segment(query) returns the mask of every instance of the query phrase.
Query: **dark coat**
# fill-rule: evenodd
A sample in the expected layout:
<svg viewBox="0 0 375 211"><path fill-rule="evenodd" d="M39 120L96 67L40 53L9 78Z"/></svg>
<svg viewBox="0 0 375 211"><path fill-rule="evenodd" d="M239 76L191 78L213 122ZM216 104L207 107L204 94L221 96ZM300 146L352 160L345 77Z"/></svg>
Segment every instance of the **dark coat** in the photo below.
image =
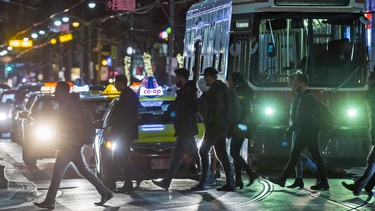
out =
<svg viewBox="0 0 375 211"><path fill-rule="evenodd" d="M365 97L367 101L368 105L369 114L370 130L370 137L373 145L375 145L375 86L370 86L367 92L366 93Z"/></svg>
<svg viewBox="0 0 375 211"><path fill-rule="evenodd" d="M197 90L195 82L189 81L179 90L177 90L177 96L174 103L175 114L176 114L174 121L175 132L175 136L193 136L198 134L197 119L198 105L197 94Z"/></svg>
<svg viewBox="0 0 375 211"><path fill-rule="evenodd" d="M300 94L295 95L295 96L293 100L296 105L297 105L295 117L293 113L293 116L294 120L293 120L291 125L289 128L290 131L300 130L299 131L304 134L319 133L320 129L319 122L317 118L318 114L319 105L317 104L319 103L311 91L309 89L304 92Z"/></svg>
<svg viewBox="0 0 375 211"><path fill-rule="evenodd" d="M80 128L82 127L82 108L81 103L77 94L70 94L68 98L64 102L60 102L56 120L57 130L58 148L61 149L73 149L71 148L79 149L83 146L82 137L82 133Z"/></svg>
<svg viewBox="0 0 375 211"><path fill-rule="evenodd" d="M219 80L216 80L212 85L207 92L206 96L207 108L206 127L206 131L211 132L226 130L228 129L228 125L226 119L225 112L226 114L226 109L225 92L227 88L226 84Z"/></svg>
<svg viewBox="0 0 375 211"><path fill-rule="evenodd" d="M255 119L252 114L253 110L254 91L246 84L239 84L234 86L234 88L237 94L239 100L241 111L241 117L238 123L234 124L230 129L228 132L229 137L234 135L238 137L251 138L251 133L255 128L256 127L256 123ZM247 126L248 127L248 131L246 132L238 130L238 124L243 124Z"/></svg>
<svg viewBox="0 0 375 211"><path fill-rule="evenodd" d="M129 142L138 139L138 112L139 98L137 94L133 90L127 87L122 90L118 101L112 113L111 118L110 126L111 126L110 134L110 138L114 140L120 140L125 142Z"/></svg>

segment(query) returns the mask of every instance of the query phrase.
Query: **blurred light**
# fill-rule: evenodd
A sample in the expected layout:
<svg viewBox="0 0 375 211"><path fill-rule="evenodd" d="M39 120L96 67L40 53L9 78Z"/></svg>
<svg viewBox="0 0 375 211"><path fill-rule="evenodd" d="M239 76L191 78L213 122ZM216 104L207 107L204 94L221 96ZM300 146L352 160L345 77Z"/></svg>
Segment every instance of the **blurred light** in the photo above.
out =
<svg viewBox="0 0 375 211"><path fill-rule="evenodd" d="M169 35L171 32L171 27L167 27L169 28L166 28L166 31Z"/></svg>
<svg viewBox="0 0 375 211"><path fill-rule="evenodd" d="M12 67L10 66L9 66L6 68L7 72L11 72L12 71Z"/></svg>
<svg viewBox="0 0 375 211"><path fill-rule="evenodd" d="M105 146L107 149L110 149L114 151L116 147L116 143L112 143L111 141L106 141Z"/></svg>
<svg viewBox="0 0 375 211"><path fill-rule="evenodd" d="M72 25L74 27L79 27L80 23L78 22L73 22Z"/></svg>
<svg viewBox="0 0 375 211"><path fill-rule="evenodd" d="M44 35L46 32L44 30L40 30L39 33L40 35Z"/></svg>
<svg viewBox="0 0 375 211"><path fill-rule="evenodd" d="M90 2L89 4L88 2L88 6L91 10L92 9L96 7L96 3L92 2Z"/></svg>
<svg viewBox="0 0 375 211"><path fill-rule="evenodd" d="M8 50L10 51L14 49L13 48L12 46L8 46L7 49Z"/></svg>
<svg viewBox="0 0 375 211"><path fill-rule="evenodd" d="M22 83L26 83L27 81L26 77L25 79L24 77L22 80Z"/></svg>
<svg viewBox="0 0 375 211"><path fill-rule="evenodd" d="M39 137L37 138L45 140L47 139L51 139L54 135L53 128L51 126L47 125L39 125L39 126L35 128L35 133L36 137Z"/></svg>
<svg viewBox="0 0 375 211"><path fill-rule="evenodd" d="M3 56L7 54L9 52L6 50L4 50L0 52L0 56Z"/></svg>
<svg viewBox="0 0 375 211"><path fill-rule="evenodd" d="M268 108L265 108L265 114L268 116L272 116L274 113L274 109L270 107L266 107Z"/></svg>
<svg viewBox="0 0 375 211"><path fill-rule="evenodd" d="M52 44L56 44L57 42L57 40L53 38L53 39L50 40L51 45Z"/></svg>
<svg viewBox="0 0 375 211"><path fill-rule="evenodd" d="M108 83L114 83L114 79L112 78L111 77L108 81L110 82Z"/></svg>
<svg viewBox="0 0 375 211"><path fill-rule="evenodd" d="M24 39L23 37L23 41L27 42L28 40L29 42L29 38L25 37Z"/></svg>
<svg viewBox="0 0 375 211"><path fill-rule="evenodd" d="M34 39L38 38L38 34L34 33L33 34L32 32L31 37Z"/></svg>
<svg viewBox="0 0 375 211"><path fill-rule="evenodd" d="M128 47L126 51L127 54L129 55L133 54L133 48L132 47Z"/></svg>
<svg viewBox="0 0 375 211"><path fill-rule="evenodd" d="M108 64L107 60L103 59L105 60L102 60L101 64L104 66L107 66Z"/></svg>
<svg viewBox="0 0 375 211"><path fill-rule="evenodd" d="M347 110L347 115L352 118L357 116L358 113L356 109L352 108L351 108Z"/></svg>
<svg viewBox="0 0 375 211"><path fill-rule="evenodd" d="M64 17L63 16L62 21L66 23L67 22L69 21L69 17Z"/></svg>
<svg viewBox="0 0 375 211"><path fill-rule="evenodd" d="M60 26L62 24L61 21L55 21L54 24L56 26Z"/></svg>
<svg viewBox="0 0 375 211"><path fill-rule="evenodd" d="M5 113L1 112L0 115L0 121L6 120L7 119L7 115Z"/></svg>

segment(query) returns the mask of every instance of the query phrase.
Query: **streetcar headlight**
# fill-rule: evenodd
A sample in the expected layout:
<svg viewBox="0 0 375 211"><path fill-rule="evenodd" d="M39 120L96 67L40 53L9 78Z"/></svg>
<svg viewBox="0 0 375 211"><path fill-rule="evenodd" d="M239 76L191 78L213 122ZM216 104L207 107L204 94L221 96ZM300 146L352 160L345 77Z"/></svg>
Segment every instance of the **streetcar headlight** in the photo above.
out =
<svg viewBox="0 0 375 211"><path fill-rule="evenodd" d="M265 106L264 112L266 116L273 116L275 112L274 108L269 106L267 106L266 108Z"/></svg>
<svg viewBox="0 0 375 211"><path fill-rule="evenodd" d="M355 108L350 108L348 109L347 109L346 113L348 117L352 118L356 118L358 115L358 110Z"/></svg>

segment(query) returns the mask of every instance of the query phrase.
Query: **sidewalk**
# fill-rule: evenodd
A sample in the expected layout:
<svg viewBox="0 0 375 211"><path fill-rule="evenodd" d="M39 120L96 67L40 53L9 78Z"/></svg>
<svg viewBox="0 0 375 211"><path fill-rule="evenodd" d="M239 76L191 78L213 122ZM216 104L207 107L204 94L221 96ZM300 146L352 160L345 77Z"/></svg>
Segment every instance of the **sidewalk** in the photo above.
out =
<svg viewBox="0 0 375 211"><path fill-rule="evenodd" d="M9 185L7 189L0 189L0 208L7 206L18 205L31 200L37 196L37 190L36 185L27 179L12 163L13 159L9 157L4 153L0 152L0 164L5 165L5 175L9 182ZM0 182L4 182L2 177L3 172L0 172Z"/></svg>

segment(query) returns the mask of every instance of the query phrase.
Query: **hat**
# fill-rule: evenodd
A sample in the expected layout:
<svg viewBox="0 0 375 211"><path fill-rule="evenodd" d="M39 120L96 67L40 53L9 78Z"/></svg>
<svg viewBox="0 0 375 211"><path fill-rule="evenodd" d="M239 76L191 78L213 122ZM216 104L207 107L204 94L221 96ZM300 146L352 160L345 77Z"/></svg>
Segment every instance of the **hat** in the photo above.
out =
<svg viewBox="0 0 375 211"><path fill-rule="evenodd" d="M218 72L215 68L211 67L207 67L206 69L205 67L204 73L200 75L208 75L215 76L219 73Z"/></svg>

